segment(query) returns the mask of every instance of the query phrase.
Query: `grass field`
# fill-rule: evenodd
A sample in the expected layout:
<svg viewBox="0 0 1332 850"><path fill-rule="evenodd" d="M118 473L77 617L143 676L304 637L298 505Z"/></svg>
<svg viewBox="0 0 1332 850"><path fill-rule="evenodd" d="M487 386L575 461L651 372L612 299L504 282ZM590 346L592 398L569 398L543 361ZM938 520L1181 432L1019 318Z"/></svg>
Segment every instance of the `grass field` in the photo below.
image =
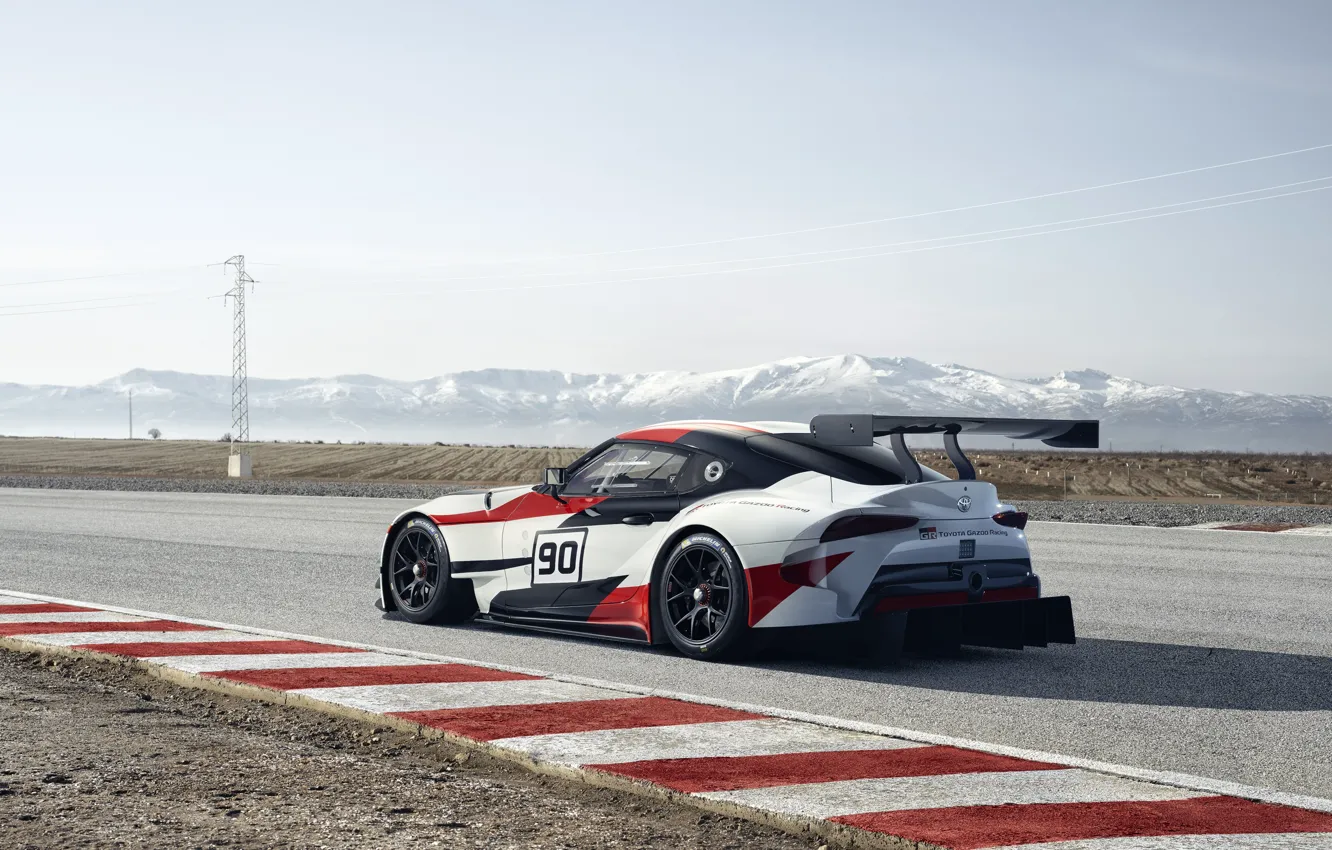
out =
<svg viewBox="0 0 1332 850"><path fill-rule="evenodd" d="M995 483L1006 498L1107 498L1206 501L1277 501L1328 505L1332 500L1332 455L1270 455L1266 454L991 451L971 455L983 480ZM256 478L408 482L535 483L546 466L564 466L582 454L583 449L444 445L262 443L250 445ZM191 478L224 478L229 445L219 442L32 438L0 438L0 474L140 476ZM920 462L951 474L951 466L940 451L917 451Z"/></svg>

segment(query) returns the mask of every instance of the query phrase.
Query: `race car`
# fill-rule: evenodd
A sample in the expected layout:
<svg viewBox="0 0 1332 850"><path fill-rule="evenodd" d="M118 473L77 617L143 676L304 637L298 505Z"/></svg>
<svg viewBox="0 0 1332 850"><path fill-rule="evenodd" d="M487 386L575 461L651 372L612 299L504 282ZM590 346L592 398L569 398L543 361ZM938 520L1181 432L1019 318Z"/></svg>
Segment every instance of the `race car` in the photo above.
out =
<svg viewBox="0 0 1332 850"><path fill-rule="evenodd" d="M568 467L546 469L542 484L450 493L399 515L388 528L379 567L379 607L417 623L458 624L473 618L520 627L671 646L698 659L740 659L780 630L844 624L863 636L871 654L892 656L902 649L934 651L974 645L1015 649L1076 641L1069 597L1042 597L1025 536L1027 515L999 501L994 485L979 480L957 441L960 433L1042 441L1056 447L1095 448L1100 424L1093 420L1048 420L827 414L806 424L783 422L680 421L631 430L597 445ZM913 434L940 434L958 479L920 465L905 442Z"/></svg>

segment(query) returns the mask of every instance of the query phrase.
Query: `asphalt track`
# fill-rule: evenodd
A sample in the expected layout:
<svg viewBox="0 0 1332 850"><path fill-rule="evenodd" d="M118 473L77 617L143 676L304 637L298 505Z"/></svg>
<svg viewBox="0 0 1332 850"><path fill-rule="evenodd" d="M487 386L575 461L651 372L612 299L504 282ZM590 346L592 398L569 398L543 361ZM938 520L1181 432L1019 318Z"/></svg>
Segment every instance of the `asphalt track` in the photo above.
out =
<svg viewBox="0 0 1332 850"><path fill-rule="evenodd" d="M1079 628L1078 645L1022 652L971 650L956 659L910 659L896 667L872 670L839 663L835 657L778 657L743 666L701 664L658 650L481 627L418 627L386 617L372 607L375 559L387 522L406 503L395 500L0 489L0 588L508 664L936 733L1165 771L1173 771L1332 798L1332 538L1048 523L1033 524L1028 531L1047 593L1072 595Z"/></svg>

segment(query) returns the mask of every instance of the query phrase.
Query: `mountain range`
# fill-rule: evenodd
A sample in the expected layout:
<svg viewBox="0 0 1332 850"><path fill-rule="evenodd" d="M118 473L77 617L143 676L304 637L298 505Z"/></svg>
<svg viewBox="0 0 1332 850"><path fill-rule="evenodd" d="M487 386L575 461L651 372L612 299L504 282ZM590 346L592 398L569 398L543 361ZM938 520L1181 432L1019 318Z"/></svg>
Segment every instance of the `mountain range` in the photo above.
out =
<svg viewBox="0 0 1332 850"><path fill-rule="evenodd" d="M491 444L589 445L630 426L681 418L782 419L805 421L820 412L943 413L1012 417L1093 418L1102 420L1102 446L1117 449L1332 451L1332 397L1216 391L1150 384L1089 369L1036 378L1012 378L958 365L934 365L910 358L845 356L797 357L725 371L578 374L551 370L483 369L410 382L360 374L308 379L249 379L252 440L463 442ZM127 395L132 391L136 437L158 427L166 438L217 438L230 429L230 377L137 369L96 384L81 386L0 384L0 434L121 438L128 431Z"/></svg>

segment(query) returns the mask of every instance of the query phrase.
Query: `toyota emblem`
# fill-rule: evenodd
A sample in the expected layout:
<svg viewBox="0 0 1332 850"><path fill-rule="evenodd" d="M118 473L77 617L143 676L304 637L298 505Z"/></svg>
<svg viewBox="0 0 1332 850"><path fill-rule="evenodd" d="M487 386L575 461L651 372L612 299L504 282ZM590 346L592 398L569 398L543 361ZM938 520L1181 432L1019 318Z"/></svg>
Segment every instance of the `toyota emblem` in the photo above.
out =
<svg viewBox="0 0 1332 850"><path fill-rule="evenodd" d="M958 499L957 505L959 512L966 512L970 510L972 499L968 496L963 496Z"/></svg>

